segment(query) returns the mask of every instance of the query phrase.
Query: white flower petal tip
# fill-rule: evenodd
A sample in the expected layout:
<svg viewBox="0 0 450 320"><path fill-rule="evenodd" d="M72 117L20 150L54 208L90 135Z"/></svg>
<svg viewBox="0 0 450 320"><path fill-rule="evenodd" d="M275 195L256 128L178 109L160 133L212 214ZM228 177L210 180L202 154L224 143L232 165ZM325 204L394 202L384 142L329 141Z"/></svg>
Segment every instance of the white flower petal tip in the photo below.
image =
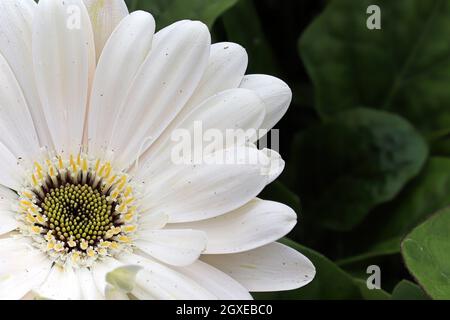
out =
<svg viewBox="0 0 450 320"><path fill-rule="evenodd" d="M164 130L176 116L191 96L197 86L206 67L209 55L211 37L208 28L203 23L195 21L185 21L169 26L155 34L151 51L134 78L140 81L134 81L130 88L120 111L114 122L110 146L111 150L122 150L117 156L116 161L126 167L136 161L137 156L143 152L149 147L148 143L159 137ZM123 134L122 128L134 128L132 135Z"/></svg>
<svg viewBox="0 0 450 320"><path fill-rule="evenodd" d="M98 60L106 43L113 31L123 18L129 14L128 9L124 0L83 0L87 8L90 17L95 39L96 55Z"/></svg>
<svg viewBox="0 0 450 320"><path fill-rule="evenodd" d="M226 42L212 44L211 47L210 56L208 65L198 87L182 111L180 117L189 113L194 108L201 103L212 96L226 90L237 88L242 80L248 64L248 56L246 50L241 46L235 43Z"/></svg>
<svg viewBox="0 0 450 320"><path fill-rule="evenodd" d="M292 290L305 286L314 279L316 271L314 266L309 259L299 252L289 247L279 243L275 242L250 251L235 254L217 255L205 255L201 257L203 261L225 272L247 288L251 292L262 292Z"/></svg>
<svg viewBox="0 0 450 320"><path fill-rule="evenodd" d="M148 13L141 11L136 11L123 19L114 31L104 47L102 54L98 62L92 89L89 114L88 115L88 134L89 148L95 154L99 156L102 149L106 148L109 144L113 129L111 125L115 120L119 113L136 74L151 50L153 37L155 29L155 22L153 17Z"/></svg>
<svg viewBox="0 0 450 320"><path fill-rule="evenodd" d="M267 75L248 75L243 78L240 87L253 90L259 95L264 102L266 109L266 116L261 128L268 130L272 129L276 123L280 120L287 111L292 99L292 92L288 85L283 81L275 77Z"/></svg>
<svg viewBox="0 0 450 320"><path fill-rule="evenodd" d="M267 178L267 184L269 184L275 180L283 171L285 166L285 161L284 161L279 153L273 150L265 148L261 151L265 156L264 160L262 161L264 162L263 173Z"/></svg>
<svg viewBox="0 0 450 320"><path fill-rule="evenodd" d="M245 205L229 213L214 218L196 222L169 225L168 228L182 228L200 230L204 231L208 237L207 247L203 254L228 254L242 252L254 249L271 243L281 238L290 232L297 223L297 214L289 207L280 203L258 199L254 199Z"/></svg>

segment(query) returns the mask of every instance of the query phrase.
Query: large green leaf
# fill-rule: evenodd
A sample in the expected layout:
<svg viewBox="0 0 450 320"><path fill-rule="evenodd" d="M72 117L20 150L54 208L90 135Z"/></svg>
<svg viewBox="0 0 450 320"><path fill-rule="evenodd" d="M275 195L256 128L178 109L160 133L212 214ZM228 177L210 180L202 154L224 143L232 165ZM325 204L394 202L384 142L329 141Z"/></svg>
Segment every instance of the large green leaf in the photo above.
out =
<svg viewBox="0 0 450 320"><path fill-rule="evenodd" d="M400 252L400 243L407 233L432 214L437 211L450 205L450 158L436 157L432 157L427 162L420 174L407 185L395 199L378 207L370 213L364 224L364 226L355 232L354 237L359 237L364 239L364 243L361 248L361 254L351 256L341 260L337 263L342 266L366 260L371 258L394 254Z"/></svg>
<svg viewBox="0 0 450 320"><path fill-rule="evenodd" d="M418 174L427 157L427 146L423 139L409 123L400 117L381 111L360 108L341 113L322 124L305 131L295 139L293 152L296 163L296 183L303 205L304 215L315 219L328 228L341 231L349 230L356 225L377 205L392 199L412 177Z"/></svg>
<svg viewBox="0 0 450 320"><path fill-rule="evenodd" d="M435 212L449 205L450 205L450 158L433 157L430 158L420 175L409 184L407 188L396 199L390 203L382 206L373 212L373 220L379 219L382 226L376 229L374 242L385 241L389 239L403 237L414 227Z"/></svg>
<svg viewBox="0 0 450 320"><path fill-rule="evenodd" d="M380 242L364 251L363 253L356 255L351 256L340 260L336 262L339 266L344 267L350 265L356 264L360 264L369 260L370 259L391 255L398 254L400 251L401 238L393 238L385 241Z"/></svg>
<svg viewBox="0 0 450 320"><path fill-rule="evenodd" d="M333 0L327 7L323 13L313 22L300 39L300 53L316 88L316 95L319 112L325 117L340 111L360 105L388 110L401 114L424 132L450 128L450 44L448 40L450 32L450 2L446 0ZM369 5L378 5L381 10L381 30L369 30L366 26L366 21L369 16L366 12Z"/></svg>
<svg viewBox="0 0 450 320"><path fill-rule="evenodd" d="M188 0L190 1L182 0L128 0L127 3L132 10L137 9L145 10L151 12L155 17L158 29L176 21L186 19L199 20L211 27L217 18L227 10L237 3L238 0Z"/></svg>
<svg viewBox="0 0 450 320"><path fill-rule="evenodd" d="M446 208L438 213L416 228L406 237L402 243L402 254L407 267L422 287L432 298L439 299L450 299L450 208Z"/></svg>
<svg viewBox="0 0 450 320"><path fill-rule="evenodd" d="M283 243L299 251L309 258L316 268L316 275L313 281L306 286L296 290L270 293L259 293L253 295L259 299L358 299L362 298L361 292L359 287L355 282L353 278L328 259L319 253L298 244L290 240L283 240Z"/></svg>
<svg viewBox="0 0 450 320"><path fill-rule="evenodd" d="M396 286L393 290L391 298L393 300L429 300L429 298L421 288L416 284L410 281L406 280L401 280Z"/></svg>

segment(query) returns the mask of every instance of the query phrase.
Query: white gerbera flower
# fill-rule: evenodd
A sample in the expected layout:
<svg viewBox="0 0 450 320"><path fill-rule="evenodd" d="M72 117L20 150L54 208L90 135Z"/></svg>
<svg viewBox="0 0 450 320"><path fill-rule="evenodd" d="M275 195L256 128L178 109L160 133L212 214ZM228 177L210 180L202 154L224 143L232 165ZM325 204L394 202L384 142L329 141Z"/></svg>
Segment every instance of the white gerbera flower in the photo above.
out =
<svg viewBox="0 0 450 320"><path fill-rule="evenodd" d="M142 299L249 299L249 291L271 291L297 288L311 281L315 272L310 260L294 250L274 242L289 232L296 223L296 214L284 204L256 199L257 194L283 170L283 163L278 154L270 150L260 150L245 144L232 144L211 153L255 157L271 164L269 172L260 164L195 164L175 165L171 160L171 131L180 128L191 130L193 121L201 121L204 126L222 131L228 128L271 128L283 115L291 100L291 91L281 80L263 75L244 76L247 60L245 50L234 43L211 44L207 27L200 22L180 21L154 34L155 24L151 14L141 11L128 14L124 1L97 1L59 0L1 0L0 8L0 299L20 299L30 293L52 299L96 299L133 296ZM106 277L111 284L135 277L128 274L138 270L139 270L125 295L112 292Z"/></svg>

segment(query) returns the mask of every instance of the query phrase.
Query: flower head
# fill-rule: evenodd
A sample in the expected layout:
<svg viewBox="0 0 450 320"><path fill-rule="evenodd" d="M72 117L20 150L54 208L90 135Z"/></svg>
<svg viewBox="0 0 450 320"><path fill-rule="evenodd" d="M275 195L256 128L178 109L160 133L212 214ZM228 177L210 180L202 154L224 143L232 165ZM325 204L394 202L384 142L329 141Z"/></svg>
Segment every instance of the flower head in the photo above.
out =
<svg viewBox="0 0 450 320"><path fill-rule="evenodd" d="M52 299L155 298L214 299L251 299L249 291L285 290L299 287L311 281L315 271L308 259L294 250L274 242L289 232L296 223L296 214L284 204L256 199L262 189L280 174L285 164L274 150L258 150L253 143L262 135L254 134L242 140L225 142L212 148L201 146L202 162L190 160L174 164L173 155L178 145L172 134L183 129L190 137L195 135L195 123L200 121L203 127L223 134L228 129L269 129L282 117L291 100L291 91L281 80L265 75L244 75L248 56L243 48L233 43L212 44L208 28L200 22L180 21L155 33L155 22L149 13L139 11L128 14L123 1L53 0L2 0L0 7L0 298L19 299L30 293Z"/></svg>

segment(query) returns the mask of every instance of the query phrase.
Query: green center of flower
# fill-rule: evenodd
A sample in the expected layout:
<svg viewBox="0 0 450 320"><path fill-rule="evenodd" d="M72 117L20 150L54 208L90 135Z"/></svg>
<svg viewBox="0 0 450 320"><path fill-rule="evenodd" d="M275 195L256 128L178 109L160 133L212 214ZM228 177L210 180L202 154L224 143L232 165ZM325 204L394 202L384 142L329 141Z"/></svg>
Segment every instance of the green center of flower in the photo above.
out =
<svg viewBox="0 0 450 320"><path fill-rule="evenodd" d="M115 171L110 162L97 159L90 159L84 152L74 156L50 155L41 162L35 161L29 178L20 192L18 204L20 225L21 232L34 240L33 245L45 252L57 263L64 264L70 259L71 263L83 266L90 266L96 259L106 256L111 256L131 247L137 227L136 223L138 216L137 198L129 176L125 172Z"/></svg>
<svg viewBox="0 0 450 320"><path fill-rule="evenodd" d="M43 211L43 215L47 217L48 221L48 229L56 239L66 242L71 239L76 240L85 239L91 245L96 245L100 240L105 238L105 234L113 226L117 226L118 215L114 212L112 203L108 201L106 195L102 194L98 189L94 189L88 185L75 185L69 183L60 187L50 190L46 195L41 205Z"/></svg>

